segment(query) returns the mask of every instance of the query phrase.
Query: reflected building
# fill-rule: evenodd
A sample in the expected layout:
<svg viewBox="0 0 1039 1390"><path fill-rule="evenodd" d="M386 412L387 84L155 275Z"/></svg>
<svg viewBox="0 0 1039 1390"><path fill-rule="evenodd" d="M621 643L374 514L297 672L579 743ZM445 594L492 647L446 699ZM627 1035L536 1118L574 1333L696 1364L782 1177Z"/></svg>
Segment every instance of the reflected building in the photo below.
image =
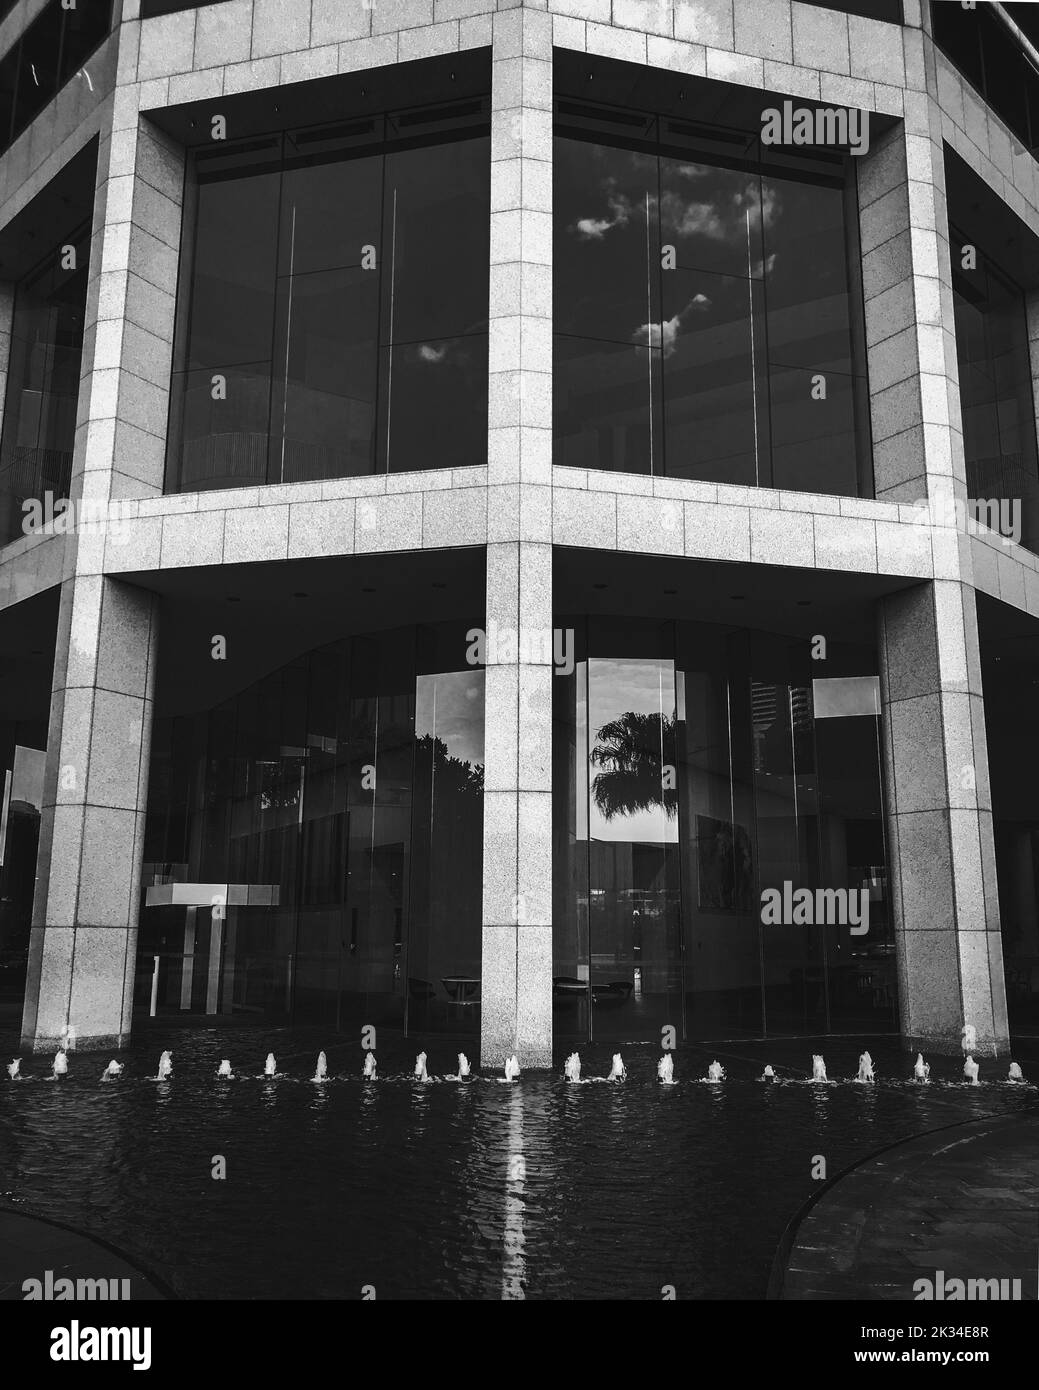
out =
<svg viewBox="0 0 1039 1390"><path fill-rule="evenodd" d="M78 0L0 16L0 674L0 744L7 789L0 847L0 1004L20 1012L25 1045L46 1051L72 1024L82 1047L117 1045L152 1018L312 1023L348 1039L366 1026L459 1040L486 1065L550 1066L555 1045L889 1032L922 1049L956 1051L965 1022L993 1054L1039 1010L1039 828L1023 788L1035 763L1026 706L1039 675L1038 208L1032 134L1039 98L1027 6L980 14L914 0L613 6L580 0L374 7L309 0ZM864 141L767 144L768 112L854 110Z"/></svg>

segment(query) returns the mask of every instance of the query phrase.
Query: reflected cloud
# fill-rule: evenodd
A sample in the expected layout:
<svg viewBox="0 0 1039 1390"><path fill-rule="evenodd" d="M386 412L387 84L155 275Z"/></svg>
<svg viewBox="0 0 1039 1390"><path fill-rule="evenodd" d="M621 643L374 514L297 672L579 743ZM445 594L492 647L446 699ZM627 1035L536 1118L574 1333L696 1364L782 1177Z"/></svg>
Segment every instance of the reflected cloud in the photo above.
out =
<svg viewBox="0 0 1039 1390"><path fill-rule="evenodd" d="M625 227L630 220L633 209L631 201L623 195L610 193L607 199L607 205L611 214L609 218L586 217L578 220L573 228L582 240L602 240L608 231L616 227Z"/></svg>
<svg viewBox="0 0 1039 1390"><path fill-rule="evenodd" d="M669 319L659 323L646 323L637 328L632 336L632 340L637 347L661 348L666 359L676 351L678 336L683 320L692 313L709 308L712 302L709 296L699 293L688 301L684 308Z"/></svg>

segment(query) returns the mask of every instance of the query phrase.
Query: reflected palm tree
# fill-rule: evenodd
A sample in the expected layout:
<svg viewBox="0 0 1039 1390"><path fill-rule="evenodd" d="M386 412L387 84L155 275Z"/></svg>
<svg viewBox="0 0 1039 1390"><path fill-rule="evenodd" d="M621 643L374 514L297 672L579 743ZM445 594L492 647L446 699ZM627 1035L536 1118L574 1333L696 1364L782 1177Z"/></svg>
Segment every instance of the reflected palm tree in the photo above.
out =
<svg viewBox="0 0 1039 1390"><path fill-rule="evenodd" d="M599 769L592 781L592 796L597 809L607 821L619 815L629 815L659 807L663 809L668 819L674 819L678 812L677 779L673 756L677 727L677 716L629 711L599 728L595 736L596 742L590 753L590 764Z"/></svg>

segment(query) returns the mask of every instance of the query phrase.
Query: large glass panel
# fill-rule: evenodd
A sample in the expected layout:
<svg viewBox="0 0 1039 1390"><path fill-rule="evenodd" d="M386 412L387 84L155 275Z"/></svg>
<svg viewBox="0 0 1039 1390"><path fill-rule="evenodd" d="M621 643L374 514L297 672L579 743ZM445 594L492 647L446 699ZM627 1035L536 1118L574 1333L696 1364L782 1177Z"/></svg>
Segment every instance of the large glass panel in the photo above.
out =
<svg viewBox="0 0 1039 1390"><path fill-rule="evenodd" d="M780 175L775 154L762 150L757 135L559 101L555 142L554 267L554 419L556 463L577 467L658 473L705 480L853 495L867 486L858 462L868 431L858 284L851 275L851 226L848 219L849 162L839 157L785 157Z"/></svg>
<svg viewBox="0 0 1039 1390"><path fill-rule="evenodd" d="M187 202L185 255L170 420L167 487L171 490L285 482L393 471L472 465L486 462L489 238L489 140L481 134L481 102L462 112L405 113L265 138L226 151L198 150L192 156L198 195ZM439 126L441 144L417 133Z"/></svg>
<svg viewBox="0 0 1039 1390"><path fill-rule="evenodd" d="M843 923L830 926L825 937L828 976L831 1030L838 1032L894 1030L898 1025L895 1007L897 992L894 930L886 868L887 860L880 780L879 716L875 714L839 714L823 717L826 701L821 685L839 685L840 681L816 682L814 730L818 770L822 884L831 888L846 888L850 894L858 894L864 906L864 934Z"/></svg>
<svg viewBox="0 0 1039 1390"><path fill-rule="evenodd" d="M663 356L665 444L668 475L756 486L768 484L769 420L765 355L764 300L760 279L677 270L664 276L664 339Z"/></svg>
<svg viewBox="0 0 1039 1390"><path fill-rule="evenodd" d="M773 486L853 496L859 492L855 398L865 391L855 354L846 248L845 191L840 186L765 178L762 199L769 212L765 229L765 290L768 308L768 353L771 405Z"/></svg>
<svg viewBox="0 0 1039 1390"><path fill-rule="evenodd" d="M196 158L197 180L193 247L184 260L182 299L187 305L171 392L169 457L173 490L220 488L265 481L269 426L278 225L280 140L270 140Z"/></svg>
<svg viewBox="0 0 1039 1390"><path fill-rule="evenodd" d="M161 954L159 1007L176 1011L290 1016L343 1030L366 1024L402 1026L407 1008L410 1029L469 1033L478 1024L480 991L483 728L483 672L447 670L464 646L460 626L365 635L321 649L270 674L225 704L196 718L156 721L147 831L142 953ZM227 901L212 909L225 884Z"/></svg>
<svg viewBox="0 0 1039 1390"><path fill-rule="evenodd" d="M480 858L483 828L483 672L469 669L418 675L416 684L414 838L415 851L411 877L411 925L408 950L408 1013L410 1030L442 1027L475 1035L480 1024L482 885L477 878L458 873L458 866Z"/></svg>
<svg viewBox="0 0 1039 1390"><path fill-rule="evenodd" d="M813 683L804 642L703 623L658 627L648 621L563 617L556 622L578 630L575 671L554 683L553 1027L562 1039L656 1040L667 1023L682 1037L777 1036L851 1030L886 1031L896 1028L893 935L887 887L876 683L869 649L832 649L827 667L840 675Z"/></svg>
<svg viewBox="0 0 1039 1390"><path fill-rule="evenodd" d="M380 363L383 462L388 472L486 463L487 392L487 316L489 273L489 140L482 138L396 151L386 157L383 221L383 302Z"/></svg>
<svg viewBox="0 0 1039 1390"><path fill-rule="evenodd" d="M687 1031L690 1036L760 1035L762 1028L759 902L756 890L754 801L752 783L747 639L700 625L679 625L680 771L683 873L683 913L685 940L685 990Z"/></svg>
<svg viewBox="0 0 1039 1390"><path fill-rule="evenodd" d="M680 1029L680 915L675 677L673 660L665 657L588 657L588 808L590 997L593 1040L659 1039L661 1026L670 1024ZM629 634L605 630L592 620L590 650L639 649Z"/></svg>
<svg viewBox="0 0 1039 1390"><path fill-rule="evenodd" d="M48 491L56 501L69 496L81 360L86 288L89 265L89 236L83 227L50 252L41 265L16 286L0 460L0 544L20 536L26 517L22 503L33 498L43 503ZM70 259L65 247L71 247L75 257Z"/></svg>
<svg viewBox="0 0 1039 1390"><path fill-rule="evenodd" d="M26 31L22 39L19 57L19 71L13 118L13 133L22 130L51 99L57 90L63 19L63 12L61 6L51 4Z"/></svg>
<svg viewBox="0 0 1039 1390"><path fill-rule="evenodd" d="M1039 546L1039 475L1031 371L1024 294L979 248L975 250L976 266L964 269L961 256L953 256L953 282L961 403L969 497L976 499L1003 499L1020 505L1020 540L1035 551ZM954 247L967 246L969 238L950 227Z"/></svg>
<svg viewBox="0 0 1039 1390"><path fill-rule="evenodd" d="M555 296L554 412L558 462L573 467L645 472L661 472L659 426L660 398L662 331L659 304L659 237L657 160L637 151L559 137L554 146L554 277L566 292Z"/></svg>

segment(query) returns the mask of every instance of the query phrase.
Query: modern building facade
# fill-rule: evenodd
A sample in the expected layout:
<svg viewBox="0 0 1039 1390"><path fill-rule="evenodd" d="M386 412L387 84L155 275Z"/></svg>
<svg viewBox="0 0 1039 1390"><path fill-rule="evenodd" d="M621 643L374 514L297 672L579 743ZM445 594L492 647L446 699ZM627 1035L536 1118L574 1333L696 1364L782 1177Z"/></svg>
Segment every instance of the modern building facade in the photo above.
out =
<svg viewBox="0 0 1039 1390"><path fill-rule="evenodd" d="M120 1045L136 1015L231 1016L465 1036L487 1065L510 1053L537 1067L568 1043L897 1032L911 1045L957 1051L966 1025L989 1054L1039 1018L1039 744L1029 712L1039 675L1039 58L1029 6L862 0L832 7L793 0L114 0L17 0L0 19L0 401L0 747L5 775L0 851L0 1001L21 1003L25 1047Z"/></svg>

